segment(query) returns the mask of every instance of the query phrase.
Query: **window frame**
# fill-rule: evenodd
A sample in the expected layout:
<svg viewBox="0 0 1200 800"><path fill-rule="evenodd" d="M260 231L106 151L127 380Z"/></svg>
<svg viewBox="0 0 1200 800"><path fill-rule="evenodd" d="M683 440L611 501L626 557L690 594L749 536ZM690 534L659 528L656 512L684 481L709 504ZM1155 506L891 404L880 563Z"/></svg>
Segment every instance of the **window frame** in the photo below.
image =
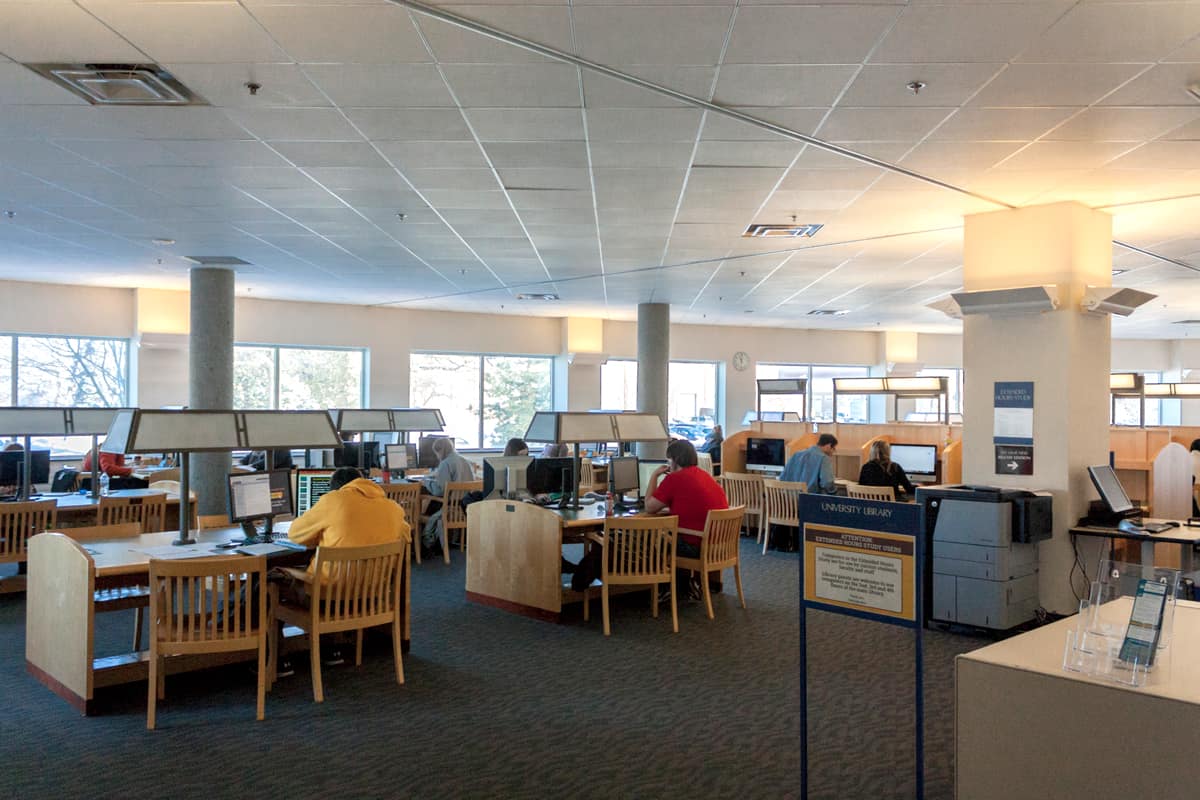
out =
<svg viewBox="0 0 1200 800"><path fill-rule="evenodd" d="M862 375L846 375L837 377L870 377L871 366L859 364L841 364L763 361L755 363L755 380L760 378L759 371L760 367L784 367L805 372L806 386L804 415L806 422L837 422L837 419L815 419L813 413L814 387L813 368L831 369L851 369L864 371ZM870 408L868 402L867 419L862 423L845 423L848 424L870 424Z"/></svg>
<svg viewBox="0 0 1200 800"><path fill-rule="evenodd" d="M125 407L130 404L132 377L132 344L129 338L114 336L21 333L5 331L0 331L0 337L10 337L9 349L10 371L7 406L14 407L18 405L20 381L20 348L19 344L22 339L47 339L121 342L124 346L124 358L123 395L110 405L90 406L100 408L116 408Z"/></svg>
<svg viewBox="0 0 1200 800"><path fill-rule="evenodd" d="M412 390L412 356L441 356L461 358L473 358L477 360L478 403L476 440L479 446L461 448L465 451L479 451L502 450L502 447L484 447L485 434L484 434L486 399L486 380L485 363L486 359L505 358L545 361L548 367L550 408L538 410L553 411L555 391L555 355L505 352L481 352L414 350L409 353L409 401L411 405ZM453 436L453 432L447 431L447 434Z"/></svg>
<svg viewBox="0 0 1200 800"><path fill-rule="evenodd" d="M671 402L670 366L678 364L683 365L703 365L713 368L713 414L714 424L720 424L724 409L722 401L722 362L718 360L696 359L668 359L668 410ZM607 364L615 362L639 364L637 358L615 357L609 359L601 366L600 395L600 408L609 408L604 402L604 368ZM610 409L613 410L636 410L636 401L634 409ZM701 407L697 406L697 416Z"/></svg>
<svg viewBox="0 0 1200 800"><path fill-rule="evenodd" d="M368 365L368 347L323 345L279 344L243 341L234 342L235 355L234 367L236 371L236 351L238 347L268 349L272 350L271 356L272 374L271 403L267 410L279 410L280 384L281 379L280 366L280 350L355 352L360 353L360 375L359 408L367 408L369 400Z"/></svg>

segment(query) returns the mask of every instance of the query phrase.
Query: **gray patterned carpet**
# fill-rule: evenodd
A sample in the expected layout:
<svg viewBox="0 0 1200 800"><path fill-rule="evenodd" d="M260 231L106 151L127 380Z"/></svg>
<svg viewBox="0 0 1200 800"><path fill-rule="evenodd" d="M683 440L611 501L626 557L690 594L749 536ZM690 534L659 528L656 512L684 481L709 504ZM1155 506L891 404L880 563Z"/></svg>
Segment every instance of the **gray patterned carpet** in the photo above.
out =
<svg viewBox="0 0 1200 800"><path fill-rule="evenodd" d="M0 798L232 797L543 798L784 798L800 796L797 554L758 554L749 540L742 550L748 610L742 612L732 591L716 598L716 621L706 620L701 603L682 607L679 635L671 635L669 617L651 618L643 595L624 599L614 611L612 638L602 637L598 602L588 625L576 616L557 626L464 602L462 555L414 566L413 647L405 662L407 684L399 688L391 677L390 642L384 637L370 639L363 664L325 667L325 704L313 704L306 659L268 695L265 722L254 722L254 679L244 665L171 678L159 709L158 731L146 732L144 686L104 690L99 715L85 719L30 677L24 670L24 597L0 594ZM812 784L814 798L907 798L912 796L912 636L906 631L815 612L809 619ZM952 798L953 656L987 641L926 632L927 798ZM99 617L96 653L111 654L128 647L132 612Z"/></svg>

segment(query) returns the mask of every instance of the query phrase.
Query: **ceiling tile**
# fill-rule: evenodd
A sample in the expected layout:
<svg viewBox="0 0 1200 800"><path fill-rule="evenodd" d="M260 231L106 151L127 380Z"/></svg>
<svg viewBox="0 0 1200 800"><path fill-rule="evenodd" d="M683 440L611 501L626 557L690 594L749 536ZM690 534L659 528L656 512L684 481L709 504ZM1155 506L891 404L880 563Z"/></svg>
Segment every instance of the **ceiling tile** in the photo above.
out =
<svg viewBox="0 0 1200 800"><path fill-rule="evenodd" d="M660 142L679 141L691 142L697 138L702 112L692 109L647 109L603 109L589 110L587 117L587 131L589 139L594 142L635 141Z"/></svg>
<svg viewBox="0 0 1200 800"><path fill-rule="evenodd" d="M1082 109L1069 107L1047 107L1043 108L965 108L957 111L931 134L931 140L968 141L1029 141L1040 137L1065 121Z"/></svg>
<svg viewBox="0 0 1200 800"><path fill-rule="evenodd" d="M378 143L379 148L383 155L402 170L418 168L487 168L487 162L478 144L473 141L383 141Z"/></svg>
<svg viewBox="0 0 1200 800"><path fill-rule="evenodd" d="M273 141L268 143L286 159L301 167L356 167L385 168L386 163L369 143L356 141L344 142Z"/></svg>
<svg viewBox="0 0 1200 800"><path fill-rule="evenodd" d="M1143 66L1129 64L1012 64L970 101L975 106L1085 106L1095 103L1141 71Z"/></svg>
<svg viewBox="0 0 1200 800"><path fill-rule="evenodd" d="M883 109L879 108L835 108L817 132L818 137L825 140L850 141L916 141L922 139L951 113L951 109L933 108Z"/></svg>
<svg viewBox="0 0 1200 800"><path fill-rule="evenodd" d="M1032 143L1010 157L999 165L1000 169L1028 170L1045 168L1050 169L1086 169L1100 166L1128 151L1136 145L1126 142L1114 142L1045 141Z"/></svg>
<svg viewBox="0 0 1200 800"><path fill-rule="evenodd" d="M506 5L462 5L453 7L452 13L492 26L509 34L566 51L572 50L570 15L566 7ZM544 57L531 52L432 18L414 15L439 61L443 63L500 63L546 61Z"/></svg>
<svg viewBox="0 0 1200 800"><path fill-rule="evenodd" d="M1000 3L951 5L915 5L908 7L871 56L872 63L1006 62L1020 54L1072 5L1064 0L1046 0L1019 4Z"/></svg>
<svg viewBox="0 0 1200 800"><path fill-rule="evenodd" d="M740 9L725 57L725 64L747 63L770 64L860 64L896 18L899 10L893 7L863 5L855 7L819 6L765 6ZM968 59L936 59L948 61Z"/></svg>
<svg viewBox="0 0 1200 800"><path fill-rule="evenodd" d="M84 7L157 62L221 64L237 63L284 62L291 60L275 43L254 17L242 5L230 3L131 3L108 0L83 0Z"/></svg>
<svg viewBox="0 0 1200 800"><path fill-rule="evenodd" d="M226 112L230 120L257 138L281 141L351 141L362 139L357 131L338 110L321 108L270 108L266 109L232 109Z"/></svg>
<svg viewBox="0 0 1200 800"><path fill-rule="evenodd" d="M588 151L586 143L579 141L547 142L487 142L484 147L493 164L499 169L528 167L561 168L586 168L588 164Z"/></svg>
<svg viewBox="0 0 1200 800"><path fill-rule="evenodd" d="M658 64L709 65L718 63L731 15L727 7L698 7L678 8L656 5L626 5L606 7L580 7L573 11L574 33L579 45L579 54L584 58L606 64Z"/></svg>
<svg viewBox="0 0 1200 800"><path fill-rule="evenodd" d="M1193 108L1121 108L1095 107L1086 109L1046 135L1046 139L1057 140L1118 141L1146 141L1176 130L1190 122L1200 119L1200 106ZM1184 135L1180 138L1198 138Z"/></svg>
<svg viewBox="0 0 1200 800"><path fill-rule="evenodd" d="M405 175L417 189L423 192L430 189L437 190L465 190L492 191L501 188L492 169L412 169L405 171Z"/></svg>
<svg viewBox="0 0 1200 800"><path fill-rule="evenodd" d="M346 107L426 107L430 108L454 106L454 101L433 64L402 64L380 65L348 64L313 64L304 67L305 72L326 93L334 104Z"/></svg>
<svg viewBox="0 0 1200 800"><path fill-rule="evenodd" d="M992 63L973 63L939 64L926 63L906 66L873 64L864 66L840 100L839 105L849 107L872 107L957 106L963 103L998 72L1003 65ZM907 87L914 81L925 84L915 92Z"/></svg>
<svg viewBox="0 0 1200 800"><path fill-rule="evenodd" d="M297 106L310 107L331 105L328 100L309 79L298 65L270 63L216 64L178 64L169 62L164 65L179 81L212 105L224 107L242 107L256 109L279 106ZM260 88L252 96L246 86L250 81L259 84Z"/></svg>
<svg viewBox="0 0 1200 800"><path fill-rule="evenodd" d="M527 64L499 64L483 65L469 64L447 65L443 67L444 73L460 104L465 107L578 107L581 102L578 70L574 66L556 63L531 63Z"/></svg>
<svg viewBox="0 0 1200 800"><path fill-rule="evenodd" d="M684 104L661 93L621 80L588 70L582 70L586 104L588 108L678 107ZM637 65L620 64L620 71L659 86L677 91L689 96L706 100L710 97L716 73L715 66Z"/></svg>
<svg viewBox="0 0 1200 800"><path fill-rule="evenodd" d="M19 64L13 63L0 63L0 95L4 103L12 106L45 104L58 105L74 105L87 106L87 102Z"/></svg>
<svg viewBox="0 0 1200 800"><path fill-rule="evenodd" d="M442 141L471 140L471 133L458 109L420 108L402 109L368 108L348 108L345 113L368 139L384 142L389 140L412 141Z"/></svg>
<svg viewBox="0 0 1200 800"><path fill-rule="evenodd" d="M1188 63L1186 64L1163 64L1153 67L1102 100L1100 105L1137 106L1182 106L1195 107L1196 100L1185 90L1187 86L1200 82L1200 63Z"/></svg>
<svg viewBox="0 0 1200 800"><path fill-rule="evenodd" d="M737 107L735 110L757 119L772 123L809 136L816 130L831 109L825 108L781 108L759 107ZM788 140L783 136L748 122L710 111L705 117L702 139L729 141L735 140L780 142Z"/></svg>
<svg viewBox="0 0 1200 800"><path fill-rule="evenodd" d="M836 101L845 87L853 79L858 68L850 65L732 64L721 68L714 100L719 104L729 106L830 106Z"/></svg>
<svg viewBox="0 0 1200 800"><path fill-rule="evenodd" d="M583 122L581 110L575 109L496 109L470 109L465 112L480 141L528 141L551 140L583 140Z"/></svg>
<svg viewBox="0 0 1200 800"><path fill-rule="evenodd" d="M591 187L590 171L583 169L555 168L507 168L499 170L501 179L506 189L562 189L588 191Z"/></svg>
<svg viewBox="0 0 1200 800"><path fill-rule="evenodd" d="M1145 144L1113 162L1112 166L1119 168L1154 169L1200 169L1200 141L1157 141Z"/></svg>
<svg viewBox="0 0 1200 800"><path fill-rule="evenodd" d="M800 143L788 141L760 142L714 141L705 139L697 145L694 161L695 165L722 166L778 166L785 167L791 164L804 146Z"/></svg>
<svg viewBox="0 0 1200 800"><path fill-rule="evenodd" d="M1033 62L1065 61L1106 62L1155 62L1200 32L1200 5L1185 3L1084 3L1075 6L1021 54L1019 60Z"/></svg>
<svg viewBox="0 0 1200 800"><path fill-rule="evenodd" d="M114 63L135 63L147 60L144 54L79 6L73 4L43 2L39 3L0 3L0 52L17 62Z"/></svg>
<svg viewBox="0 0 1200 800"><path fill-rule="evenodd" d="M405 9L389 4L378 6L322 6L300 7L289 5L255 7L252 13L284 49L293 60L301 62L373 62L377 63L420 62L432 60Z"/></svg>

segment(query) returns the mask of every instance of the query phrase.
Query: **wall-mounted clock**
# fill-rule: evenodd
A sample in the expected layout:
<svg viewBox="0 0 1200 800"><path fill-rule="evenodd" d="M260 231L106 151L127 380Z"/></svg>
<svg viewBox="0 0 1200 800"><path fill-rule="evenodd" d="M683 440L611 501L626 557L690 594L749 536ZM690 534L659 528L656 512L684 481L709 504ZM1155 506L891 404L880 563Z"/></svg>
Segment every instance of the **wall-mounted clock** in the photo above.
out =
<svg viewBox="0 0 1200 800"><path fill-rule="evenodd" d="M740 371L744 371L750 366L750 358L746 352L742 351L738 351L733 355L732 364L735 370Z"/></svg>

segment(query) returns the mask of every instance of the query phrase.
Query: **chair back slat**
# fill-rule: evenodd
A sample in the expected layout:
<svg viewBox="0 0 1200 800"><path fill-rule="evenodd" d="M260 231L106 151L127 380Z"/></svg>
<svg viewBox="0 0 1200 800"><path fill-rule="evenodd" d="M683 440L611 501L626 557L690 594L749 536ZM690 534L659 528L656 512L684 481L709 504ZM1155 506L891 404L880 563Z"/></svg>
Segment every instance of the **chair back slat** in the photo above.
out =
<svg viewBox="0 0 1200 800"><path fill-rule="evenodd" d="M652 583L670 580L674 564L678 516L654 517L606 518L605 523L601 579L606 583Z"/></svg>
<svg viewBox="0 0 1200 800"><path fill-rule="evenodd" d="M757 512L763 508L764 480L762 476L743 473L722 473L722 485L730 504L744 506L747 511Z"/></svg>
<svg viewBox="0 0 1200 800"><path fill-rule="evenodd" d="M799 495L807 492L806 482L790 482L768 479L764 481L765 491L765 512L768 524L776 524L794 527L798 527L798 501Z"/></svg>
<svg viewBox="0 0 1200 800"><path fill-rule="evenodd" d="M265 619L265 591L251 592L251 586L263 586L266 570L265 557L232 557L150 561L151 609L151 626L160 652L176 652L188 645L219 643L233 646L255 635L255 619Z"/></svg>
<svg viewBox="0 0 1200 800"><path fill-rule="evenodd" d="M889 486L877 487L879 486L866 486L859 484L850 484L847 488L847 496L851 498L881 501L895 501L895 491L893 487Z"/></svg>
<svg viewBox="0 0 1200 800"><path fill-rule="evenodd" d="M443 524L452 527L466 528L467 519L465 510L462 505L465 495L473 491L482 492L483 488L482 481L472 481L470 482L452 482L447 484L443 506Z"/></svg>
<svg viewBox="0 0 1200 800"><path fill-rule="evenodd" d="M417 483L389 483L380 485L386 496L404 509L406 522L415 527L418 519L418 507L421 485Z"/></svg>
<svg viewBox="0 0 1200 800"><path fill-rule="evenodd" d="M57 501L50 499L39 501L7 503L0 506L0 563L22 562L27 560L27 542L30 537L54 527L56 523Z"/></svg>
<svg viewBox="0 0 1200 800"><path fill-rule="evenodd" d="M745 508L740 505L729 509L708 511L705 528L706 533L702 546L707 547L707 561L712 569L725 564L731 564L737 560L740 531Z"/></svg>
<svg viewBox="0 0 1200 800"><path fill-rule="evenodd" d="M98 525L106 525L136 522L140 524L143 532L153 532L165 529L166 501L166 494L155 494L137 498L104 496L99 499Z"/></svg>
<svg viewBox="0 0 1200 800"><path fill-rule="evenodd" d="M354 620L392 614L398 608L402 569L407 552L406 543L399 540L385 544L362 547L317 548L315 573L327 576L321 581L314 583L311 609L319 626L342 624Z"/></svg>

